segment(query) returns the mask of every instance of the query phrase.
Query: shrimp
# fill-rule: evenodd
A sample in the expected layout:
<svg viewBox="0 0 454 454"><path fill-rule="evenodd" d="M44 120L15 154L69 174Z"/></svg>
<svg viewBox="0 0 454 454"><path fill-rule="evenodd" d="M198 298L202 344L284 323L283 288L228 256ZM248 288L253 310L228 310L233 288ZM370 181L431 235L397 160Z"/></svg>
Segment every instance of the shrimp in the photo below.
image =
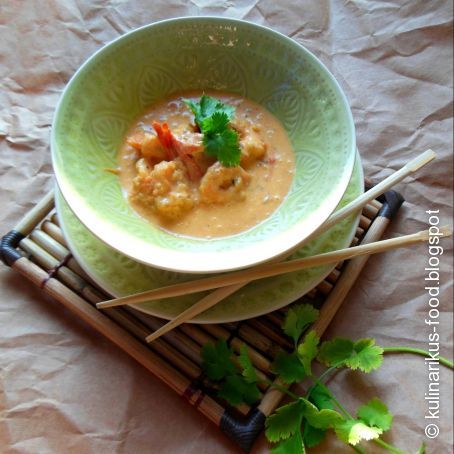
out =
<svg viewBox="0 0 454 454"><path fill-rule="evenodd" d="M156 132L160 142L166 151L169 161L178 157L181 159L187 168L191 180L199 179L202 175L202 171L196 163L192 154L195 152L201 151L203 148L200 134L192 134L189 141L186 134L186 141L184 142L175 137L175 136L170 130L167 123L159 123L155 121L151 124Z"/></svg>
<svg viewBox="0 0 454 454"><path fill-rule="evenodd" d="M262 141L257 133L253 129L246 131L243 137L240 141L241 155L241 165L248 167L254 162L263 158L267 150L266 144Z"/></svg>
<svg viewBox="0 0 454 454"><path fill-rule="evenodd" d="M141 156L149 160L154 163L160 162L164 160L168 157L167 152L161 144L157 136L143 131L137 131L130 135L127 139L127 144L139 151Z"/></svg>
<svg viewBox="0 0 454 454"><path fill-rule="evenodd" d="M208 204L213 203L225 203L235 199L239 199L244 198L244 191L250 183L251 177L249 173L239 166L233 167L225 167L217 162L209 167L206 173L202 178L199 189L200 193L201 201Z"/></svg>
<svg viewBox="0 0 454 454"><path fill-rule="evenodd" d="M131 199L151 208L159 215L168 220L175 220L179 218L188 211L191 210L197 201L194 195L189 182L187 178L184 166L181 160L178 158L172 161L163 161L155 165L151 170L144 159L140 160L136 164L138 175L133 182L133 191Z"/></svg>

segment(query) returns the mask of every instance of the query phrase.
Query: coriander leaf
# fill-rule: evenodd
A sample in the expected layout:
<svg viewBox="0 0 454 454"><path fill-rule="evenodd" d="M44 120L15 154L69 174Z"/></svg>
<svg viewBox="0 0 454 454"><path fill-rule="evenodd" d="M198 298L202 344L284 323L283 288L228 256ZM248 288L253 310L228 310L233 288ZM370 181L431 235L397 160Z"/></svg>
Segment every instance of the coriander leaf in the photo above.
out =
<svg viewBox="0 0 454 454"><path fill-rule="evenodd" d="M200 108L199 104L189 99L183 99L183 101L191 110L195 117L199 116ZM197 124L197 119L196 122Z"/></svg>
<svg viewBox="0 0 454 454"><path fill-rule="evenodd" d="M383 348L375 345L375 339L362 339L355 342L354 349L355 354L345 364L353 370L359 369L358 368L364 372L368 373L380 367L383 361Z"/></svg>
<svg viewBox="0 0 454 454"><path fill-rule="evenodd" d="M233 352L224 339L215 344L209 342L203 346L202 353L202 369L211 380L220 381L218 395L228 401L231 405L235 406L245 402L249 404L255 403L260 398L260 392L255 382L256 378L255 370L247 354L247 347L242 345L238 363L243 367L242 376L232 360Z"/></svg>
<svg viewBox="0 0 454 454"><path fill-rule="evenodd" d="M387 406L381 401L377 398L374 398L366 404L360 407L357 413L357 417L364 422L369 426L378 427L384 431L390 430L392 424L393 416L388 410Z"/></svg>
<svg viewBox="0 0 454 454"><path fill-rule="evenodd" d="M316 446L321 443L324 439L326 435L327 431L322 429L318 429L312 426L305 420L303 420L303 442L307 447L312 448Z"/></svg>
<svg viewBox="0 0 454 454"><path fill-rule="evenodd" d="M216 110L216 105L218 101L210 96L202 95L198 103L193 102L192 100L186 99L184 101L190 108L194 115L195 122L199 127L202 131L202 126L204 119L212 115Z"/></svg>
<svg viewBox="0 0 454 454"><path fill-rule="evenodd" d="M216 107L219 102L218 100L210 96L203 94L200 99L199 103L200 109L200 114L205 117L210 116L216 111Z"/></svg>
<svg viewBox="0 0 454 454"><path fill-rule="evenodd" d="M300 431L296 431L293 435L282 441L277 445L270 450L271 454L305 454L306 452L302 437Z"/></svg>
<svg viewBox="0 0 454 454"><path fill-rule="evenodd" d="M204 113L208 115L212 115L212 113L219 112L225 113L230 121L233 117L236 110L234 106L222 103L221 101L215 98L205 95L203 95L201 99L201 108Z"/></svg>
<svg viewBox="0 0 454 454"><path fill-rule="evenodd" d="M242 387L243 399L247 404L251 405L255 403L260 397L260 392L256 384L254 383L248 383L243 377L244 384Z"/></svg>
<svg viewBox="0 0 454 454"><path fill-rule="evenodd" d="M242 393L239 389L239 375L231 375L221 382L217 395L221 398L225 399L230 405L235 406L239 405L239 404L243 403L243 397Z"/></svg>
<svg viewBox="0 0 454 454"><path fill-rule="evenodd" d="M215 112L212 116L205 118L202 123L202 130L204 134L213 134L222 133L224 129L226 129L228 125L229 121L228 117L225 113L221 112Z"/></svg>
<svg viewBox="0 0 454 454"><path fill-rule="evenodd" d="M242 344L240 350L240 354L238 358L239 363L243 369L242 374L247 383L253 383L257 382L257 376L256 371L253 364L248 355L247 348L246 344Z"/></svg>
<svg viewBox="0 0 454 454"><path fill-rule="evenodd" d="M194 101L188 99L184 99L184 101L190 108L194 115L196 124L197 124L202 132L204 132L202 126L205 119L212 116L216 112L220 112L226 114L229 121L233 118L235 111L235 107L228 105L223 104L222 102L210 96L202 95L198 103L192 102Z"/></svg>
<svg viewBox="0 0 454 454"><path fill-rule="evenodd" d="M382 430L380 428L370 427L366 425L362 422L354 419L349 419L342 422L336 425L335 431L339 439L343 441L348 444L354 445L358 444L362 440L369 440L376 439L382 434Z"/></svg>
<svg viewBox="0 0 454 454"><path fill-rule="evenodd" d="M300 337L310 324L317 320L319 313L319 311L308 304L300 304L302 305L295 306L289 309L287 313L282 327L285 334L294 339L295 346L296 345Z"/></svg>
<svg viewBox="0 0 454 454"><path fill-rule="evenodd" d="M255 403L260 398L260 393L255 383L249 383L239 374L227 376L225 380L220 385L219 391L218 393L219 397L223 398L234 406L238 405L244 402L251 404Z"/></svg>
<svg viewBox="0 0 454 454"><path fill-rule="evenodd" d="M265 434L268 440L272 442L276 442L282 439L288 438L292 435L300 431L304 408L305 406L303 400L299 400L280 407L271 415L266 418L265 425L266 429Z"/></svg>
<svg viewBox="0 0 454 454"><path fill-rule="evenodd" d="M383 350L380 346L375 346L375 341L372 339L361 339L356 342L342 338L334 338L333 340L322 343L318 357L319 361L329 366L333 366L340 367L345 366L353 370L359 369L367 373L379 367L383 360Z"/></svg>
<svg viewBox="0 0 454 454"><path fill-rule="evenodd" d="M241 156L241 152L239 144L237 132L228 128L220 132L204 134L203 138L204 150L206 153L217 158L220 163L226 167L230 167L239 165Z"/></svg>
<svg viewBox="0 0 454 454"><path fill-rule="evenodd" d="M325 385L321 384L316 384L312 389L310 393L309 401L313 403L317 408L322 409L333 409L334 407L330 394Z"/></svg>
<svg viewBox="0 0 454 454"><path fill-rule="evenodd" d="M343 420L343 417L337 412L333 410L324 409L317 412L311 410L305 412L305 417L310 425L318 429L326 429L335 427L336 424Z"/></svg>
<svg viewBox="0 0 454 454"><path fill-rule="evenodd" d="M354 351L354 342L349 339L339 338L335 338L330 341L326 341L321 344L318 357L318 360L328 366L333 366L345 361L349 359L352 355ZM339 365L340 368L343 365Z"/></svg>
<svg viewBox="0 0 454 454"><path fill-rule="evenodd" d="M201 354L203 362L202 363L202 369L211 380L217 381L222 379L231 374L238 373L231 359L233 352L223 339L215 344L213 342L209 342L203 346Z"/></svg>
<svg viewBox="0 0 454 454"><path fill-rule="evenodd" d="M305 337L303 342L298 346L297 353L300 360L304 368L306 375L310 376L312 375L311 364L316 357L318 353L318 345L320 340L315 331L311 330Z"/></svg>
<svg viewBox="0 0 454 454"><path fill-rule="evenodd" d="M279 351L276 355L275 359L272 365L272 371L282 379L285 383L290 384L296 382L302 381L306 376L304 367L300 361L296 352L288 353L283 351Z"/></svg>
<svg viewBox="0 0 454 454"><path fill-rule="evenodd" d="M339 423L344 419L339 413L333 410L329 409L324 409L320 410L313 404L309 401L305 399L302 399L305 405L304 412L304 417L308 422L312 426L318 429L326 429L335 427Z"/></svg>

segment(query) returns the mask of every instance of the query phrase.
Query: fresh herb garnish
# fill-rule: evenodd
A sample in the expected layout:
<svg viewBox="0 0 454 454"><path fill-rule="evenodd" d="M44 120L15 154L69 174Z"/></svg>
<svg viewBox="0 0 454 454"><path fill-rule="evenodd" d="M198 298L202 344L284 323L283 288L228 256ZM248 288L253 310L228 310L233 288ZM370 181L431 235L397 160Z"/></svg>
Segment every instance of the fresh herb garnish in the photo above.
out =
<svg viewBox="0 0 454 454"><path fill-rule="evenodd" d="M213 381L219 383L219 396L223 398L233 405L237 405L243 402L252 404L258 400L260 396L259 390L256 384L257 378L255 369L247 353L247 348L244 344L241 349L241 353L238 360L240 367L237 367L232 361L233 351L227 344L225 339L214 344L210 342L204 345L201 354L203 362L202 367L207 377Z"/></svg>
<svg viewBox="0 0 454 454"><path fill-rule="evenodd" d="M309 326L318 318L318 311L306 304L290 308L283 323L283 330L294 342L294 350L278 352L272 365L272 370L282 382L289 384L308 378L314 382L303 398L276 383L264 382L288 394L293 401L280 407L271 415L267 417L265 434L269 441L275 444L271 452L275 454L305 454L307 448L312 448L322 442L328 430L333 430L339 439L351 446L358 452L365 453L359 442L371 440L389 452L396 454L405 454L405 452L383 441L380 436L391 428L393 417L385 404L376 397L358 408L356 417L352 416L323 382L327 375L339 368L362 371L368 373L380 367L383 360L383 353L402 352L419 354L428 353L421 350L404 347L383 348L376 345L374 339L362 339L355 341L349 339L337 338L319 344L320 340L313 330L304 335ZM235 406L242 403L253 404L260 396L257 376L254 366L247 353L247 347L242 344L239 355L234 362L235 354L223 339L216 344L209 343L204 346L202 352L202 368L209 379L218 384L218 396ZM329 367L319 376L314 376L312 364L315 359ZM452 362L440 356L440 362L448 367L453 368ZM418 450L418 454L424 454L426 448L424 442Z"/></svg>
<svg viewBox="0 0 454 454"><path fill-rule="evenodd" d="M272 366L272 370L276 375L280 376L283 381L288 384L296 383L305 379L307 375L305 369L303 365L299 360L298 356L296 352L289 353L284 351L279 351L276 355L275 359Z"/></svg>
<svg viewBox="0 0 454 454"><path fill-rule="evenodd" d="M220 101L212 97L203 94L198 103L188 99L184 100L194 114L194 120L203 135L204 151L211 156L216 157L221 164L227 167L236 166L240 163L241 152L239 144L239 137L237 132L230 127L229 123L233 118L235 111L235 107L224 104Z"/></svg>
<svg viewBox="0 0 454 454"><path fill-rule="evenodd" d="M335 339L322 343L318 357L319 361L328 366L343 367L347 367L353 370L359 369L364 372L368 373L381 366L383 359L383 348L375 345L375 339L364 339L354 342L352 340L341 338L333 338Z"/></svg>
<svg viewBox="0 0 454 454"><path fill-rule="evenodd" d="M358 409L357 416L366 423L370 426L380 427L384 432L391 428L393 417L389 412L385 404L383 404L378 398L374 398L366 404L362 406Z"/></svg>
<svg viewBox="0 0 454 454"><path fill-rule="evenodd" d="M233 352L225 341L221 341L215 344L210 342L204 345L202 352L203 367L206 374L209 378L215 381L221 380L230 375L235 374L237 370L231 359Z"/></svg>
<svg viewBox="0 0 454 454"><path fill-rule="evenodd" d="M186 99L184 101L191 109L195 117L195 122L202 132L203 128L203 122L207 119L211 117L216 113L223 113L227 115L228 121L232 120L235 112L235 107L228 105L223 104L222 102L210 96L203 94L198 103L196 103L192 100Z"/></svg>

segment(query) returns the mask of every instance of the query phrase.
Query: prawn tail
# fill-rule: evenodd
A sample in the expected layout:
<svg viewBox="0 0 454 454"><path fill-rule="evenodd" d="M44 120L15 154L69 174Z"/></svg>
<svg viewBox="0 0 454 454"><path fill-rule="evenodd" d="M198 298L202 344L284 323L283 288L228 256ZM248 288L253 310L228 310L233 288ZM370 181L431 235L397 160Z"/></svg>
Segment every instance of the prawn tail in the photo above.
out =
<svg viewBox="0 0 454 454"><path fill-rule="evenodd" d="M168 126L165 122L161 124L153 120L152 126L156 133L161 144L165 150L167 157L169 161L175 159L176 155L174 148L174 139L172 134Z"/></svg>

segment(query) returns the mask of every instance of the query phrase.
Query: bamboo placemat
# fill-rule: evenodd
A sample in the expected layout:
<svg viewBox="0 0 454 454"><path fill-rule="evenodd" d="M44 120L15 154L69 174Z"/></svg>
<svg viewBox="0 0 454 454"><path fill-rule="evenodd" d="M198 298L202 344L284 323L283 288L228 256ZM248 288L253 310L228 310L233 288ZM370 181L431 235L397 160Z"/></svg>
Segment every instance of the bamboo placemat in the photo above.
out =
<svg viewBox="0 0 454 454"><path fill-rule="evenodd" d="M292 344L283 334L280 327L288 307L260 317L235 323L208 325L184 324L151 344L143 340L162 325L164 320L149 316L128 307L116 307L99 311L93 305L111 297L94 285L71 254L60 229L58 217L54 209L54 194L50 193L33 208L15 228L0 240L0 257L4 263L14 269L72 311L124 350L201 412L237 443L244 452L249 452L255 440L263 429L266 416L272 413L284 395L275 388L262 384L259 405L252 407L243 405L233 408L217 397L215 389L201 371L201 349L206 342L225 339L238 354L242 344L246 344L249 355L256 368L259 379L275 380L270 368L275 355L280 348L291 348ZM297 302L309 302L320 309L320 317L313 327L321 338L368 259L363 256L338 265L324 281ZM364 208L351 246L376 241L381 238L389 223L404 201L397 192L389 191L382 197L373 201Z"/></svg>

